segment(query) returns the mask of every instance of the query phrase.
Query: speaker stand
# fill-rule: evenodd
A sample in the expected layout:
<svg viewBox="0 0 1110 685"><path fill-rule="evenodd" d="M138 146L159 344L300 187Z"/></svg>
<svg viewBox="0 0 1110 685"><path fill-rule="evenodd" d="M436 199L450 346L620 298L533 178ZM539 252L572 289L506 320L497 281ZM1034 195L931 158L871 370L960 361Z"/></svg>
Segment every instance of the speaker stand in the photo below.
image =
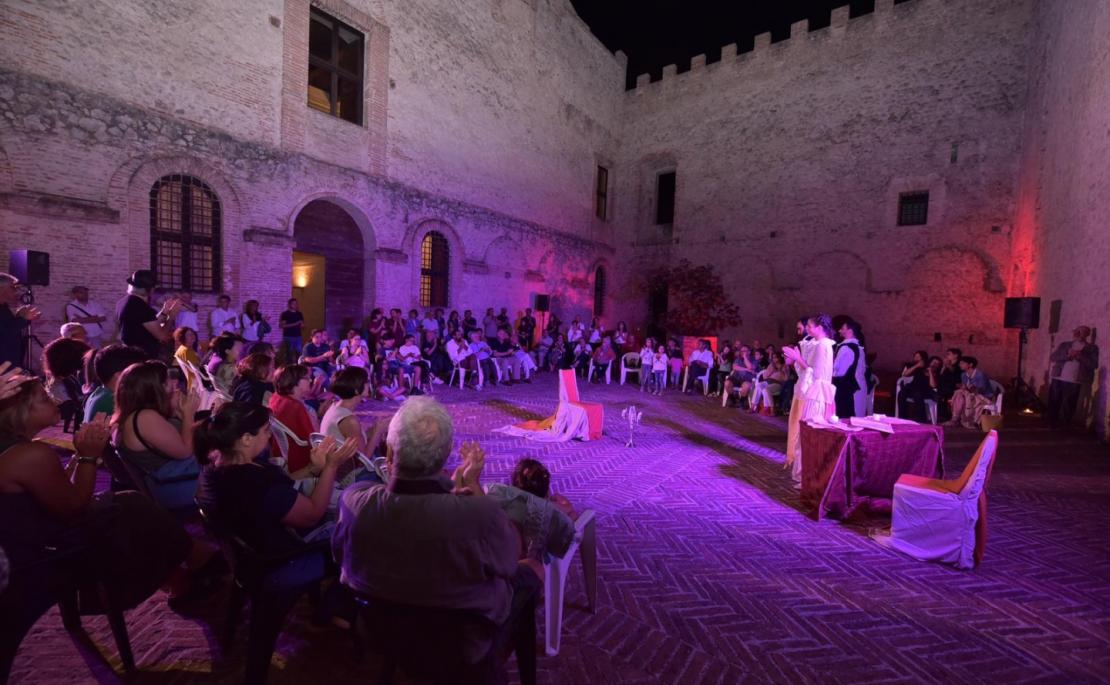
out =
<svg viewBox="0 0 1110 685"><path fill-rule="evenodd" d="M1012 388L1017 406L1022 409L1030 409L1040 413L1044 413L1044 406L1039 397L1026 382L1023 375L1023 368L1024 348L1027 343L1027 327L1021 327L1019 335L1019 351L1016 377L1013 379Z"/></svg>

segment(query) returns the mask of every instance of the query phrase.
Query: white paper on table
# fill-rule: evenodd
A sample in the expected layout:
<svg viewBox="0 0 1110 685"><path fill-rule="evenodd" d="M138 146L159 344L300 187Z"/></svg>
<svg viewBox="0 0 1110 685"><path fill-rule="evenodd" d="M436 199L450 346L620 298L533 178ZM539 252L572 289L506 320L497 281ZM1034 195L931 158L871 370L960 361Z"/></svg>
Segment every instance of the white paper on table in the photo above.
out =
<svg viewBox="0 0 1110 685"><path fill-rule="evenodd" d="M898 417L885 417L880 420L886 423L892 425L914 425L918 424L918 422L911 420Z"/></svg>
<svg viewBox="0 0 1110 685"><path fill-rule="evenodd" d="M819 429L834 429L846 432L857 432L862 430L862 428L852 426L844 422L831 423L833 422L817 421L811 420L806 422L811 427Z"/></svg>
<svg viewBox="0 0 1110 685"><path fill-rule="evenodd" d="M870 419L862 417L851 417L849 420L853 426L875 430L882 433L893 434L893 429L891 425L881 420Z"/></svg>

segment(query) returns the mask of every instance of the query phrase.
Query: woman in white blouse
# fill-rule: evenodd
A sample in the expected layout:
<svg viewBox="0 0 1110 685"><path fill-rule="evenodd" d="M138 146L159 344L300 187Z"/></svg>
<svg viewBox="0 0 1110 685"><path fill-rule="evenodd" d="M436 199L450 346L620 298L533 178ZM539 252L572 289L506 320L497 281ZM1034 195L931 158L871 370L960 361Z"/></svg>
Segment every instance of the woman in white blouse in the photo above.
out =
<svg viewBox="0 0 1110 685"><path fill-rule="evenodd" d="M835 388L832 384L833 348L831 317L823 313L808 318L805 330L808 336L800 342L798 348L784 347L783 353L788 362L793 363L799 378L795 390L795 396L788 425L788 435L786 465L792 467L792 478L796 484L801 484L801 453L797 442L801 421L827 421L832 414L835 403Z"/></svg>

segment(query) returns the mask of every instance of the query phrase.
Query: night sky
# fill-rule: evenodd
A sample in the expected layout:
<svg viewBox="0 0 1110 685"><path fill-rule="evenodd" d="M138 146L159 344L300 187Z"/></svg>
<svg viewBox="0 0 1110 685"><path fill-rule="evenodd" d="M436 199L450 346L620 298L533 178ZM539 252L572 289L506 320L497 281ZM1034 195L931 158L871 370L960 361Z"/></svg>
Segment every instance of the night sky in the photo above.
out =
<svg viewBox="0 0 1110 685"><path fill-rule="evenodd" d="M851 18L873 12L874 0L627 0L572 0L573 7L610 51L623 50L629 57L626 88L634 88L637 74L650 73L653 80L659 80L664 66L675 63L680 73L688 70L690 57L704 53L708 64L720 60L721 47L736 42L741 53L752 49L755 34L771 31L773 42L788 39L792 22L809 18L811 30L829 25L832 9L849 4Z"/></svg>

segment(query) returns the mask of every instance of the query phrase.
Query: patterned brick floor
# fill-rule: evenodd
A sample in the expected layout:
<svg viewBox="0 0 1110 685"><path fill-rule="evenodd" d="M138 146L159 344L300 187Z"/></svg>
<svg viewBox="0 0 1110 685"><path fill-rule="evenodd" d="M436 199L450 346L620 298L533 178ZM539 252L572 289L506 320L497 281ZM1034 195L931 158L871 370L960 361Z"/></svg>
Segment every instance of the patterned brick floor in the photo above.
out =
<svg viewBox="0 0 1110 685"><path fill-rule="evenodd" d="M533 385L475 392L444 389L437 394L455 416L458 439L479 439L489 452L486 481L503 480L520 456L538 456L552 468L555 487L581 507L598 510L599 607L588 614L577 564L571 579L561 654L539 660L543 683L803 683L928 682L1089 683L1110 681L1110 547L1105 531L1110 515L1110 450L1084 436L1051 434L1031 421L1011 421L1004 431L991 485L990 540L984 565L972 573L916 562L879 548L867 539L867 526L813 521L802 512L782 465L784 420L749 416L698 397L646 397L630 386L584 387L584 398L607 404L606 438L592 443L538 444L490 433L491 429L520 418L546 415L554 407L555 383L549 375ZM245 634L226 656L215 644L225 598L217 596L188 618L170 612L160 594L127 615L140 671L133 680L142 683L223 683L240 681ZM55 611L37 623L16 660L13 683L114 682L121 678L101 660L119 663L105 620L85 619L92 641L83 645L65 632ZM270 682L374 682L376 661L353 662L345 634L333 629L311 630L302 604L282 635ZM947 468L961 469L982 435L963 430L948 433ZM632 401L643 406L646 417L634 449L625 448L619 410ZM382 416L392 407L372 402L362 413Z"/></svg>

